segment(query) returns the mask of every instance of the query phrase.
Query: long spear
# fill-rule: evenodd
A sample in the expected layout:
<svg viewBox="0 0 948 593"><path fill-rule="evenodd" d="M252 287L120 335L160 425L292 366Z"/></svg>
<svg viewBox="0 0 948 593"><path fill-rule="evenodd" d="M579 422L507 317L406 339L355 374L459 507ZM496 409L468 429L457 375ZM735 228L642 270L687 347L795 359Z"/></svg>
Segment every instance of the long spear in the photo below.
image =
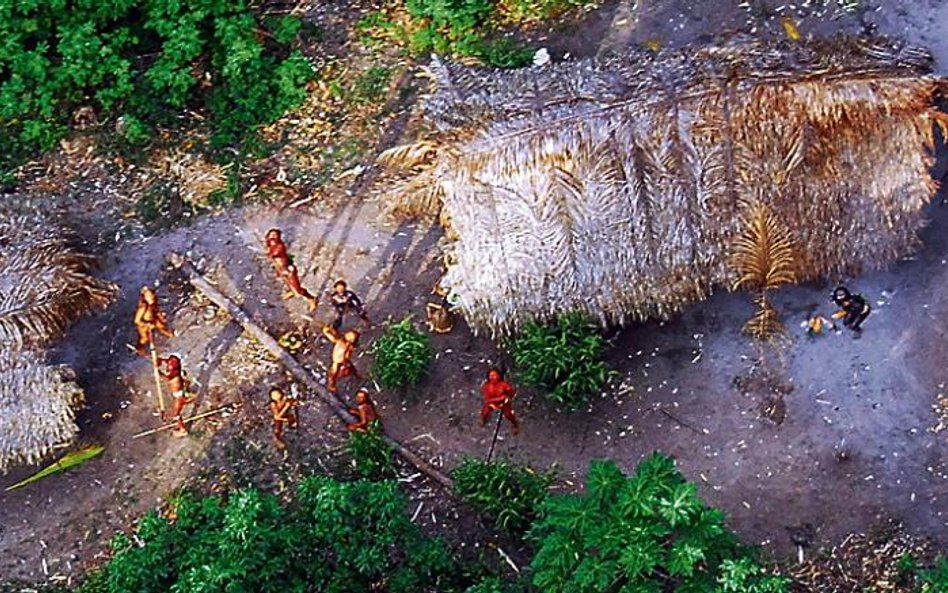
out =
<svg viewBox="0 0 948 593"><path fill-rule="evenodd" d="M240 403L231 403L209 411L182 419L182 422L186 424L227 410L239 407ZM160 432L176 427L177 423L173 422L154 429L152 429L136 434L132 436L133 440L139 438Z"/></svg>
<svg viewBox="0 0 948 593"><path fill-rule="evenodd" d="M158 368L158 362L156 349L154 345L154 330L149 330L149 340L150 352L153 369L154 377L156 384L156 393L159 411L162 419L164 419L165 411L165 407L162 390L160 376Z"/></svg>

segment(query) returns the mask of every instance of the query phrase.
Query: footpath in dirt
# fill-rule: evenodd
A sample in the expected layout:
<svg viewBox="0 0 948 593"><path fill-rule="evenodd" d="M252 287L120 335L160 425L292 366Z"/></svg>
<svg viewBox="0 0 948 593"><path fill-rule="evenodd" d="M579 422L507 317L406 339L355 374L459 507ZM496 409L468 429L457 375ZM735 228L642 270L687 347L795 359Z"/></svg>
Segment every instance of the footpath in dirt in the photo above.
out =
<svg viewBox="0 0 948 593"><path fill-rule="evenodd" d="M871 297L874 311L860 340L846 332L808 341L796 327L812 311L829 312L829 283L779 290L776 303L794 337L769 376L753 371L758 352L738 330L754 309L748 295L719 293L670 322L635 325L616 335L609 360L620 373L618 388L593 401L588 411L557 413L538 395L525 390L516 406L525 430L516 438L502 431L498 453L519 462L560 468L558 488L579 487L590 458L612 458L628 469L656 448L674 456L706 501L725 510L736 532L778 556L792 550L787 528L812 525L816 545L829 545L890 518L902 521L910 532L945 543L948 485L943 433L929 430L939 422L933 407L948 380L943 346L948 308L948 216L944 190L933 202L922 248L913 259L849 281L851 287ZM267 386L290 382L281 367L164 264L169 251L185 252L211 279L275 337L292 330L307 343L297 358L319 375L330 351L318 330L333 315L324 303L311 315L302 300L283 301L260 245L268 227L281 227L307 287L324 292L341 276L366 300L375 325L362 336L365 353L387 319L411 314L420 322L440 269L437 225L388 221L379 203L357 192L353 196L297 208L249 206L151 237L126 241L104 253L103 276L122 287L122 299L105 313L77 324L55 357L77 369L90 406L79 416L84 440L106 445L104 454L81 468L0 496L0 576L33 581L72 576L104 554L108 538L188 482L213 490L256 484L282 493L302 474L330 470L345 436L343 427L314 397L301 409L302 428L290 437L286 460L272 447L265 407ZM489 364L506 361L495 345L458 324L450 335L431 335L437 354L429 377L415 391L374 394L390 434L439 467L450 468L464 455L485 455L491 431L477 426L478 387ZM131 319L139 286L154 283L178 335L167 342L201 383L200 411L239 401L239 410L196 426L193 437L175 440L165 433L135 440L131 435L156 425L150 364L125 348L133 338ZM592 19L607 32L606 43L658 41L667 46L710 42L726 29L751 34L780 34L778 14L751 14L736 2L667 1L611 3ZM904 10L899 2L871 2L858 13L834 13L801 20L801 31L861 33L867 26L934 48L941 72L948 63L946 4L932 0ZM460 513L434 486L414 480L413 499L427 503L416 521L470 543L480 532L454 520ZM2 485L15 482L34 470L25 467L4 477ZM371 358L366 353L356 364L367 371ZM560 51L578 51L569 39ZM351 397L356 385L350 383L342 394ZM935 176L944 176L944 154Z"/></svg>

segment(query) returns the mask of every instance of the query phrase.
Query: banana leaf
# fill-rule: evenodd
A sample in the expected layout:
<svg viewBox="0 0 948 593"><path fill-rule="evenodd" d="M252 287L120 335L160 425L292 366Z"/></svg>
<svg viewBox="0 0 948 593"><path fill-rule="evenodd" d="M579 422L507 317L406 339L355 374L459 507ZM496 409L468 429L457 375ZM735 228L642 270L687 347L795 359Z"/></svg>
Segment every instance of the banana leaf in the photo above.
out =
<svg viewBox="0 0 948 593"><path fill-rule="evenodd" d="M29 477L7 488L3 491L7 492L30 484L48 476L82 464L87 461L97 456L103 452L105 447L100 445L91 445L82 449L68 453L52 464Z"/></svg>

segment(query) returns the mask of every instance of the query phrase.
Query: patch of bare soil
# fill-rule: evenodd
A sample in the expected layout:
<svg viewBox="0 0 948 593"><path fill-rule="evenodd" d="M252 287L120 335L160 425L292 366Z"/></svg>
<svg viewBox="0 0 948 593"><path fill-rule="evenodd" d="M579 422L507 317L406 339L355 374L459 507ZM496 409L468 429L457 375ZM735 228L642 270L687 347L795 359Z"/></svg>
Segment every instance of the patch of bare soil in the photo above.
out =
<svg viewBox="0 0 948 593"><path fill-rule="evenodd" d="M292 383L282 369L163 265L170 251L186 253L274 336L293 331L305 338L299 361L321 375L330 352L318 329L333 316L326 304L310 315L301 300L283 301L261 249L262 234L273 225L283 228L306 287L323 292L340 276L366 299L375 326L365 332L358 367L371 368L369 349L386 319L412 314L420 323L440 268L436 247L442 232L429 224L389 221L376 199L363 196L375 173L372 168L340 185L347 190L293 206L299 200L235 209L153 237L132 233L115 238L115 217L96 222L91 210L80 212L81 229L104 256L103 275L123 288L122 300L103 314L79 323L55 356L76 368L87 392L88 408L79 416L84 439L106 445L106 453L80 468L0 496L0 575L37 582L53 578L67 579L103 559L108 538L187 483L210 492L255 485L288 495L297 479L312 472L345 473L344 428L312 397L301 409L301 428L290 435L286 458L273 447L265 405L267 386ZM776 302L792 335L780 354L759 365L760 353L739 330L754 308L748 295L719 293L669 322L649 322L617 333L608 360L621 373L617 388L595 397L586 411L558 414L540 395L524 389L515 406L525 428L517 438L503 428L498 454L520 462L561 468L557 490L579 489L590 458L611 457L628 470L654 449L673 455L709 503L725 509L739 535L777 556L798 553L790 529L807 524L810 546L830 546L889 517L901 520L908 532L946 543L948 468L934 410L945 384L943 342L948 326L948 211L936 200L919 255L884 271L845 281L872 299L874 310L860 339L847 332L810 340L792 332L814 307L827 312L829 284L801 286L779 291ZM472 335L461 320L450 334L431 336L437 355L428 378L416 389L374 394L388 431L436 466L449 469L464 455L485 456L492 430L477 426L478 388L488 365L510 362L488 339ZM185 366L202 383L199 412L238 402L238 411L195 424L191 438L175 439L166 433L135 439L133 434L157 426L150 364L124 347L134 336L131 319L138 287L158 281L158 294L178 333L162 349L181 353ZM468 549L499 545L521 562L524 552L428 482L401 467L414 521ZM695 40L715 30L714 13L744 19L733 1L700 3L708 12L683 29L653 16L651 30L633 30L636 36ZM380 132L381 149L396 143L406 129L396 116ZM684 5L670 0L638 4L660 16ZM4 477L2 485L17 481L36 468L23 468ZM341 396L350 398L358 385L348 383ZM66 213L86 203L77 197Z"/></svg>

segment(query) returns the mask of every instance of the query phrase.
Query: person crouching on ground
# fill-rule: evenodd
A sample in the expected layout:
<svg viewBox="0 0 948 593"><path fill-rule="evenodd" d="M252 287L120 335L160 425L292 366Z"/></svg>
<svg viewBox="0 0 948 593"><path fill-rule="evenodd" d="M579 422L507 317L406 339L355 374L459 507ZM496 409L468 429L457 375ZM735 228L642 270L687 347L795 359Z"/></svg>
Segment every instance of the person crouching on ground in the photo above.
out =
<svg viewBox="0 0 948 593"><path fill-rule="evenodd" d="M835 289L832 296L832 301L841 309L832 315L832 319L843 319L843 325L856 332L861 332L861 325L871 313L871 308L867 299L862 294L853 294L845 287L840 286Z"/></svg>
<svg viewBox="0 0 948 593"><path fill-rule="evenodd" d="M380 418L371 399L366 389L359 389L355 395L356 407L349 408L349 412L358 419L356 422L347 423L347 429L350 431L359 431L363 432L372 428L373 424L380 421Z"/></svg>

